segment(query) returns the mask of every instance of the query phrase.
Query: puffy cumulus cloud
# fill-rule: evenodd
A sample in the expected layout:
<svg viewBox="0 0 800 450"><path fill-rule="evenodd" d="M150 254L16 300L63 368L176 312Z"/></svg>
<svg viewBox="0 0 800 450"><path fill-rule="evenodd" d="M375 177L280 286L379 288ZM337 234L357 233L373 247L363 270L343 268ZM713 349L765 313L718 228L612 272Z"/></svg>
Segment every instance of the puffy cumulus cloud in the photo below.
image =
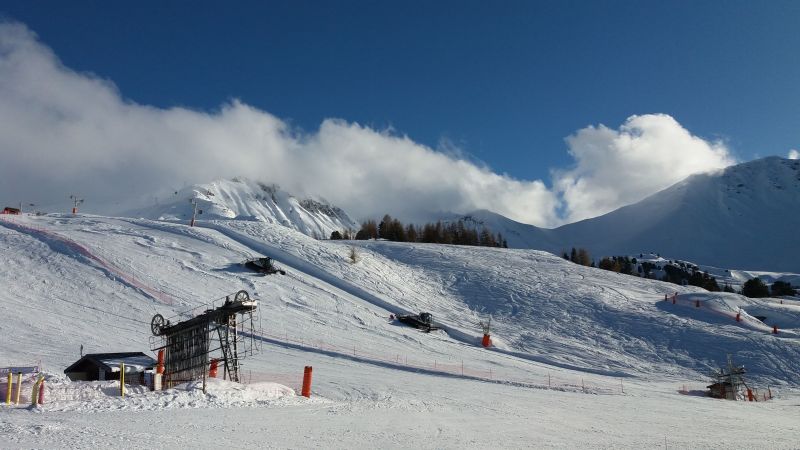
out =
<svg viewBox="0 0 800 450"><path fill-rule="evenodd" d="M604 214L625 205L636 202L683 179L692 174L723 168L736 162L722 141L711 142L693 135L668 114L649 114L629 117L616 131L603 125L586 127L566 138L569 152L575 160L575 167L569 170L553 171L553 187L564 202L563 217L567 223Z"/></svg>
<svg viewBox="0 0 800 450"><path fill-rule="evenodd" d="M800 159L800 151L799 151L795 149L791 149L788 153L787 157L789 158L787 159L795 160Z"/></svg>
<svg viewBox="0 0 800 450"><path fill-rule="evenodd" d="M240 176L278 184L297 195L321 195L358 218L377 217L387 212L406 220L423 220L438 212L466 213L476 209L488 209L519 221L546 227L597 215L641 199L693 173L723 167L733 162L724 144L695 137L667 115L632 116L617 131L601 125L584 128L566 139L576 165L570 170L554 170L552 189L539 180L516 180L470 160L446 140L439 152L389 130L377 130L339 120L326 120L312 133L294 129L275 116L235 100L212 112L175 108L161 109L126 101L111 82L69 69L22 24L0 23L0 201L66 205L68 194L76 193L87 197L85 211L111 212L133 206L130 201L148 199L154 193L171 191L184 185Z"/></svg>
<svg viewBox="0 0 800 450"><path fill-rule="evenodd" d="M547 226L555 223L556 198L541 181L522 181L499 175L452 152L441 153L390 131L376 130L338 120L325 120L317 131L309 133L293 129L274 116L235 100L212 113L179 108L159 109L125 101L111 82L69 69L22 24L2 23L0 27L0 189L4 201L64 202L67 195L74 192L87 196L86 211L91 204L123 207L130 198L143 198L159 190L167 191L185 184L238 176L276 183L297 194L319 194L358 217L374 217L386 212L412 220L424 214L443 211L466 212L480 208L490 209L517 220Z"/></svg>

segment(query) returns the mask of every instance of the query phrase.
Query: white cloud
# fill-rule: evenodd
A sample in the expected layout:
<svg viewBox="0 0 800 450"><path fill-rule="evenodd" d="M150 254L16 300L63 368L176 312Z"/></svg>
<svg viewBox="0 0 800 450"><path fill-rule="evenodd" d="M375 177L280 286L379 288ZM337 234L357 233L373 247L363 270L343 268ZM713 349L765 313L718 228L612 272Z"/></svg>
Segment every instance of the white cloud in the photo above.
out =
<svg viewBox="0 0 800 450"><path fill-rule="evenodd" d="M601 126L584 128L566 139L576 163L574 169L554 171L552 190L540 180L516 180L468 159L446 140L439 152L389 130L379 130L334 119L325 120L315 132L297 131L275 116L235 100L224 105L216 112L203 112L180 108L159 109L124 100L112 82L69 69L22 24L0 24L0 199L12 204L18 201L66 205L68 194L76 193L86 197L85 211L91 211L91 205L108 205L175 189L187 183L199 183L236 176L277 183L292 193L321 195L358 218L377 217L387 212L406 220L415 220L428 213L446 211L465 213L477 209L489 209L519 221L547 227L604 213L641 199L693 173L723 167L733 161L724 145L693 136L668 115L631 116L617 131Z"/></svg>
<svg viewBox="0 0 800 450"><path fill-rule="evenodd" d="M791 149L788 153L788 159L797 160L795 159L800 159L800 151L799 151L795 149Z"/></svg>
<svg viewBox="0 0 800 450"><path fill-rule="evenodd" d="M338 120L327 120L313 133L291 129L286 123L268 113L234 100L212 114L180 108L158 109L124 101L111 82L67 69L24 25L0 23L0 190L4 201L65 202L68 194L76 192L87 197L86 210L93 204L112 204L123 199L224 177L242 176L280 184L292 193L321 195L358 217L377 217L387 212L408 220L422 213L445 211L466 212L479 208L487 208L521 221L543 225L554 224L555 198L541 181L523 181L497 174L458 155L452 148L443 154L390 131L381 131Z"/></svg>
<svg viewBox="0 0 800 450"><path fill-rule="evenodd" d="M583 128L566 139L570 153L576 161L575 167L569 170L553 171L554 188L563 200L565 206L564 219L569 222L604 214L625 205L636 202L679 181L692 174L722 168L735 162L723 142L710 142L693 135L669 115L659 114L630 116L617 131L602 125Z"/></svg>

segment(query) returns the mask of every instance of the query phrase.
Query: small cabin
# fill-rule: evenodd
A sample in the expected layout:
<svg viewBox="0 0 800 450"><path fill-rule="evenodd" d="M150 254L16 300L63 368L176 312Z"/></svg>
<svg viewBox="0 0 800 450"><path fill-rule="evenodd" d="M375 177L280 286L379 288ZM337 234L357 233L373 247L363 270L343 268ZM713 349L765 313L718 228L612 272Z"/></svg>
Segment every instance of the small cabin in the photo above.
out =
<svg viewBox="0 0 800 450"><path fill-rule="evenodd" d="M140 352L126 352L124 353L108 353L86 354L63 371L71 381L93 381L116 380L120 379L120 364L124 363L126 378L126 382L136 382L136 380L143 379L145 371L152 370L156 365L156 360Z"/></svg>
<svg viewBox="0 0 800 450"><path fill-rule="evenodd" d="M2 214L7 214L18 215L21 213L20 209L11 207L6 207L2 210Z"/></svg>

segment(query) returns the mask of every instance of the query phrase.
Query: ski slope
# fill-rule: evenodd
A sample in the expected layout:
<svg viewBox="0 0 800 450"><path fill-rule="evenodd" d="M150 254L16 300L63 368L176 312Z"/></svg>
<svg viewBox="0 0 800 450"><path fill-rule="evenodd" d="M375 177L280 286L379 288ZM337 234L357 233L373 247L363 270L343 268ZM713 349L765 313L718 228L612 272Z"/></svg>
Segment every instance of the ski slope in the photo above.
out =
<svg viewBox="0 0 800 450"><path fill-rule="evenodd" d="M181 223L110 217L55 216L4 218L1 224L0 304L5 318L0 334L5 343L1 358L10 365L40 361L48 373L57 374L77 359L81 344L85 352L148 351L149 320L156 312L168 317L244 288L260 301L263 353L245 361L245 371L254 382L275 382L296 388L304 365L315 366L315 395L311 400L276 394L217 393L213 398L177 393L172 403L143 392L129 403L103 397L80 401L57 397L37 415L23 410L3 411L2 430L14 446L55 446L113 442L121 435L129 447L148 437L160 447L178 443L201 445L213 436L220 418L214 409L227 409L221 426L240 432L230 441L246 447L259 444L248 432L255 426L274 439L268 446L405 447L416 436L426 436L418 447L507 447L592 445L639 448L667 443L694 447L713 446L721 442L757 445L766 431L773 446L790 448L796 440L800 315L798 304L719 294L577 266L546 252L368 241L352 242L318 241L281 225L257 221L200 221L193 229ZM746 405L678 395L675 390L684 383L701 390L708 371L722 364L728 352L747 367L753 383L774 388L780 397L766 404ZM390 313L431 311L445 330L426 334L387 320ZM238 262L256 255L273 256L288 275L263 277L243 269ZM749 420L739 432L710 432L681 414L688 409L719 425L744 413ZM163 421L206 425L182 440L175 441ZM478 321L492 318L494 349L481 349ZM310 427L298 436L280 432L297 421ZM145 414L135 426L123 418L133 410ZM358 246L359 262L349 262L350 246ZM738 323L727 314L741 308L745 319ZM772 336L770 319L780 322L781 334ZM63 377L52 376L53 387L66 389ZM98 420L115 432L100 433ZM663 300L678 291L676 305ZM629 423L648 423L650 428L629 427ZM766 325L752 318L767 315ZM497 423L488 429L481 424L488 420ZM675 426L689 431L675 436Z"/></svg>

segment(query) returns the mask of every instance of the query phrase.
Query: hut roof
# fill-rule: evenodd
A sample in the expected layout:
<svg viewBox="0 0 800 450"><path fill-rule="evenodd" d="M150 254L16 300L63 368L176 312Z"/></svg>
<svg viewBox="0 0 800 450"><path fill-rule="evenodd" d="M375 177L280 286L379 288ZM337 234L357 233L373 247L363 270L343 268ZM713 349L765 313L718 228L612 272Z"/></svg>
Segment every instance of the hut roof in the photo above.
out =
<svg viewBox="0 0 800 450"><path fill-rule="evenodd" d="M121 353L107 353L87 354L71 365L64 370L65 373L79 370L84 362L88 362L102 369L107 372L114 372L119 371L120 362L125 364L125 372L141 372L156 365L156 360L140 352L123 352Z"/></svg>

